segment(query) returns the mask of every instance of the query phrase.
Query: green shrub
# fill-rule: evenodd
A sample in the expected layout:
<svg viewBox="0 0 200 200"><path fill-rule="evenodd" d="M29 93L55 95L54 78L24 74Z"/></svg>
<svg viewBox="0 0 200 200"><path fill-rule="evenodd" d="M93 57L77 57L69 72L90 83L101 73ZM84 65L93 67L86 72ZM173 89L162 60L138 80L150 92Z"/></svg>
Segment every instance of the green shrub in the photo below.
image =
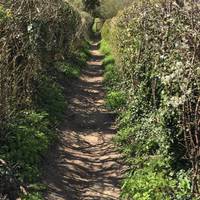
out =
<svg viewBox="0 0 200 200"><path fill-rule="evenodd" d="M81 44L81 40L87 37L87 32L92 22L92 17L86 14L82 16L77 9L71 6L68 2L63 0L57 1L31 1L31 13L26 11L30 10L30 1L14 1L12 2L7 0L0 3L0 42L4 49L0 54L0 76L1 94L6 94L0 97L0 129L1 134L0 143L0 158L4 159L11 172L22 185L26 185L38 181L40 160L47 150L50 143L55 140L56 128L55 128L63 117L66 106L63 89L58 82L62 84L64 80L57 80L64 74L68 78L79 77L80 73L80 68L86 61L89 54L88 47L78 51L76 44ZM64 59L69 60L65 63L61 63L58 71L53 64L60 59ZM3 192L8 187L12 186L12 175L10 180L3 184ZM36 193L28 196L24 199L40 199L40 195ZM73 59L74 49L76 49L76 64ZM81 6L81 2L73 1L74 5ZM43 12L38 12L39 7ZM56 14L52 15L52 9ZM15 192L20 194L20 191Z"/></svg>
<svg viewBox="0 0 200 200"><path fill-rule="evenodd" d="M22 200L43 200L44 199L40 193L31 193L33 194L29 194L23 197Z"/></svg>
<svg viewBox="0 0 200 200"><path fill-rule="evenodd" d="M110 54L111 50L111 49L106 41L103 39L101 42L100 51L106 55Z"/></svg>
<svg viewBox="0 0 200 200"><path fill-rule="evenodd" d="M9 123L8 130L9 135L7 143L3 148L6 152L6 156L8 160L12 163L17 163L20 167L19 174L21 181L31 182L35 181L38 177L39 173L38 166L41 156L46 152L51 141L54 137L50 128L50 124L48 118L48 114L45 112L37 112L29 110L19 113L15 120Z"/></svg>
<svg viewBox="0 0 200 200"><path fill-rule="evenodd" d="M66 77L71 78L77 78L79 77L81 72L80 73L80 68L79 66L75 66L74 64L66 62L58 62L56 65L59 70L64 73Z"/></svg>
<svg viewBox="0 0 200 200"><path fill-rule="evenodd" d="M57 83L47 76L43 75L38 82L37 91L37 101L36 103L40 109L46 111L48 114L50 118L54 123L59 121L62 120L63 116L67 103L63 94L63 90L61 86ZM77 74L77 72L73 72L76 74Z"/></svg>
<svg viewBox="0 0 200 200"><path fill-rule="evenodd" d="M195 157L191 150L194 148L199 149L199 147L189 135L189 131L194 137L196 131L194 118L184 118L187 116L194 116L200 90L199 76L197 70L200 60L199 54L197 55L192 47L196 45L196 41L200 41L199 35L194 37L193 32L199 32L199 26L194 27L189 13L193 13L193 17L197 22L200 18L199 11L199 3L193 3L197 6L190 6L190 3L181 8L166 1L134 1L130 7L121 12L110 22L110 30L107 23L102 32L103 40L107 42L111 48L112 56L106 56L105 66L108 66L105 72L105 82L109 89L108 98L112 108L117 107L120 112L118 122L118 133L115 140L119 148L124 155L130 167L129 177L126 177L124 186L122 189L123 199L146 199L150 200L159 199L192 199L192 184L197 186L193 190L198 191L198 181L193 179L195 168L191 169L192 157ZM126 106L122 105L118 107L118 95L114 91L122 91L126 96ZM118 78L110 88L109 87L112 81L114 72ZM107 65L112 59L115 60L114 65ZM190 129L186 124L191 124ZM180 175L183 170L187 171ZM193 143L193 147L190 146L191 142ZM185 140L185 138L190 138L190 140Z"/></svg>
<svg viewBox="0 0 200 200"><path fill-rule="evenodd" d="M2 5L0 5L0 23L3 22L7 21L5 20L8 19L10 16L9 12L6 11Z"/></svg>
<svg viewBox="0 0 200 200"><path fill-rule="evenodd" d="M111 54L111 48L109 46L107 41L103 39L102 38L101 44L100 51L105 54L105 57L103 61L103 64L105 68L104 73L104 81L106 84L108 90L110 90L114 89L113 86L117 83L118 79L118 75L116 66L115 65L115 60L113 56Z"/></svg>
<svg viewBox="0 0 200 200"><path fill-rule="evenodd" d="M126 104L126 98L125 93L118 91L111 91L111 92L107 94L106 99L107 106L111 109L115 110L120 108L121 107Z"/></svg>
<svg viewBox="0 0 200 200"><path fill-rule="evenodd" d="M77 60L80 64L79 66L81 66L81 64L83 68L84 67L88 59L89 53L90 52L83 51L79 53L78 56L79 56Z"/></svg>
<svg viewBox="0 0 200 200"><path fill-rule="evenodd" d="M137 168L129 173L127 177L124 182L123 186L122 199L146 200L169 200L173 199L180 200L184 200L191 199L190 185L190 181L185 173L180 173L176 180L174 177L174 173L170 172L170 167L166 158L160 157L158 156L156 157L147 158L142 167L138 169Z"/></svg>
<svg viewBox="0 0 200 200"><path fill-rule="evenodd" d="M76 49L73 53L71 58L70 59L71 62L73 66L78 66L80 69L86 66L87 62L89 59L91 55L90 52L90 45L89 41L84 40L81 45L79 45L78 49Z"/></svg>
<svg viewBox="0 0 200 200"><path fill-rule="evenodd" d="M115 90L114 85L115 87L116 83L118 83L119 78L118 74L116 70L117 70L115 66L116 65L111 64L107 64L109 65L106 65L104 75L104 83L106 84L107 88L107 90Z"/></svg>
<svg viewBox="0 0 200 200"><path fill-rule="evenodd" d="M111 20L106 20L103 25L101 31L102 42L103 41L104 41L108 43L109 43L111 36Z"/></svg>
<svg viewBox="0 0 200 200"><path fill-rule="evenodd" d="M77 61L79 65L77 66L84 67L85 66L88 60L91 55L89 51L90 47L89 48L87 43L87 47L86 45L79 53L76 57L76 63Z"/></svg>
<svg viewBox="0 0 200 200"><path fill-rule="evenodd" d="M113 56L112 55L108 55L104 58L103 63L104 67L105 66L109 64L114 64L115 62L115 60Z"/></svg>
<svg viewBox="0 0 200 200"><path fill-rule="evenodd" d="M95 18L94 23L92 27L93 34L94 33L99 33L103 25L103 24L100 18Z"/></svg>

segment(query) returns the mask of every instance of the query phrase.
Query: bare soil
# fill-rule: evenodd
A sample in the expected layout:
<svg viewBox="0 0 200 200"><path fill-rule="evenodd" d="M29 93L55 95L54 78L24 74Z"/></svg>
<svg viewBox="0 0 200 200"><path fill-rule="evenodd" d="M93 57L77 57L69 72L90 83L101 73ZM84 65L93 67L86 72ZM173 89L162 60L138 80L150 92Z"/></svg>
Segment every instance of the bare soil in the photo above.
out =
<svg viewBox="0 0 200 200"><path fill-rule="evenodd" d="M103 81L103 74L102 59L103 57L98 50L98 44L94 43L91 47L91 60L88 61L88 66L83 71L82 76L77 80L71 82L71 89L67 88L68 92L67 99L69 103L65 121L62 125L61 132L57 146L47 156L49 161L45 161L43 173L43 182L49 186L45 195L45 199L50 200L119 200L120 189L119 186L122 173L121 160L120 155L116 151L113 144L112 139L116 132L114 124L115 116L106 109L104 100L105 96L105 92L102 81Z"/></svg>

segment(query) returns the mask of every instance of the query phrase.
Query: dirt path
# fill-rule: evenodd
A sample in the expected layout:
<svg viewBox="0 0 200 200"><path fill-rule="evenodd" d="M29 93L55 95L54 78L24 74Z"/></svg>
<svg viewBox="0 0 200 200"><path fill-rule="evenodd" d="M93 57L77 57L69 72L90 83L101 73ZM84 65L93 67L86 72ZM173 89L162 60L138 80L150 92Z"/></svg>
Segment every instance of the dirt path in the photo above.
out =
<svg viewBox="0 0 200 200"><path fill-rule="evenodd" d="M62 127L62 133L60 137L58 146L50 155L48 161L45 165L44 170L44 181L48 186L48 190L45 199L52 200L119 200L119 182L121 175L120 158L119 154L115 151L111 140L116 132L113 123L114 119L113 115L106 110L104 104L104 99L105 95L102 83L103 78L102 59L102 55L99 53L97 44L93 44L91 52L92 56L91 60L88 63L88 67L84 70L82 75L79 80L74 81L72 84L70 93L68 97L69 106L65 122Z"/></svg>

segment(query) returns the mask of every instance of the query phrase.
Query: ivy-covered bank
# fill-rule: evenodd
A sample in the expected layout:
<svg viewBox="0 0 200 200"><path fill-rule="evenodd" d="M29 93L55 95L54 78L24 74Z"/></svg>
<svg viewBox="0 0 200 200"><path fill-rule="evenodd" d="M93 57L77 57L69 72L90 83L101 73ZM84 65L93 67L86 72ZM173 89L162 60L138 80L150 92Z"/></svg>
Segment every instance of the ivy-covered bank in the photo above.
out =
<svg viewBox="0 0 200 200"><path fill-rule="evenodd" d="M0 199L7 199L14 200L21 196L22 199L37 200L42 199L40 192L46 188L40 182L40 162L51 144L56 141L57 132L56 128L62 120L65 109L67 105L64 88L72 78L77 78L80 74L80 70L85 65L89 55L88 50L89 46L85 39L92 22L92 18L87 15L82 16L80 12L72 7L69 3L60 0L34 1L18 1L10 3L0 4L0 46L4 48L0 48L0 157ZM87 16L87 21L82 19Z"/></svg>
<svg viewBox="0 0 200 200"><path fill-rule="evenodd" d="M102 36L101 49L106 55L104 60L105 72L105 83L107 87L107 106L118 112L118 133L115 139L116 144L125 157L129 170L125 177L122 187L121 199L146 200L170 200L199 199L199 188L200 184L199 175L199 157L200 147L199 143L200 135L200 60L200 37L199 33L200 29L200 4L193 1L188 1L184 4L177 4L178 1L161 1L135 1L131 6L120 12L111 20L106 21L102 30Z"/></svg>

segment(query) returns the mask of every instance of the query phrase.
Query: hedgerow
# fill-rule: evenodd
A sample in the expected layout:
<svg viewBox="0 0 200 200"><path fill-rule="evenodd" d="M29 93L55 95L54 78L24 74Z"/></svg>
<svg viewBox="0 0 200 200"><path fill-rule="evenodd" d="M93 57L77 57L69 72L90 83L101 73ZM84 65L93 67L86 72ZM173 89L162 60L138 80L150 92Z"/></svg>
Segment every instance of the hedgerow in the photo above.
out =
<svg viewBox="0 0 200 200"><path fill-rule="evenodd" d="M99 6L97 10L99 15L104 19L108 19L114 17L120 9L122 9L127 6L133 1L131 0L116 0L118 1L114 0L101 0L100 6Z"/></svg>
<svg viewBox="0 0 200 200"><path fill-rule="evenodd" d="M103 40L111 47L111 52L115 59L115 67L116 73L110 73L109 79L114 80L118 78L117 82L109 83L109 91L122 91L127 95L126 99L128 103L121 105L118 122L119 126L119 131L115 140L119 147L126 157L130 170L124 182L122 189L122 199L159 199L192 199L199 194L199 153L200 148L199 143L200 132L199 128L200 110L199 100L200 86L200 76L199 72L200 60L199 50L200 46L199 25L200 16L199 3L195 3L191 1L187 1L184 6L176 4L176 1L135 1L132 6L118 13L118 15L105 25L103 29Z"/></svg>
<svg viewBox="0 0 200 200"><path fill-rule="evenodd" d="M23 1L8 1L4 4L0 4L0 45L2 48L0 50L0 135L0 198L11 199L16 199L21 196L25 199L41 199L39 192L31 187L32 183L38 185L40 173L40 164L41 158L48 149L49 145L56 139L56 127L62 120L65 109L67 105L63 88L65 82L80 75L80 70L84 65L89 55L87 43L84 41L88 34L89 27L91 26L92 20L86 22L82 14L68 3L62 0L47 0L43 1L37 0L25 0Z"/></svg>
<svg viewBox="0 0 200 200"><path fill-rule="evenodd" d="M1 121L6 121L5 117L8 118L14 113L17 108L25 105L30 104L32 93L32 83L37 77L39 71L45 70L46 67L56 59L60 59L69 56L71 47L80 23L80 16L69 4L65 3L61 0L55 3L54 0L50 1L18 1L14 4L10 5L10 12L11 17L7 20L6 24L1 24L2 35L1 36L1 44L4 48L0 52L1 88L1 95L0 100L1 104Z"/></svg>

